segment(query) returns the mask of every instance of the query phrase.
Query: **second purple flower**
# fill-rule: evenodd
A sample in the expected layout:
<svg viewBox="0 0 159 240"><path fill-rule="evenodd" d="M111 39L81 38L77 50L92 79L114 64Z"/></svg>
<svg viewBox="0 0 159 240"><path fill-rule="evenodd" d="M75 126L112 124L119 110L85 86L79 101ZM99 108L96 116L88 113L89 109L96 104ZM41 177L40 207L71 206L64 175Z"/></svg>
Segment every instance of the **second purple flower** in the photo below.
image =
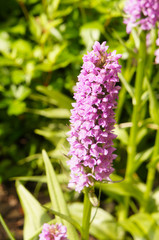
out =
<svg viewBox="0 0 159 240"><path fill-rule="evenodd" d="M93 50L83 57L83 61L84 61L80 75L78 77L78 81L75 88L74 98L76 102L72 104L73 108L71 111L71 128L68 140L70 144L70 149L69 154L73 157L68 161L71 171L71 179L68 187L75 187L76 191L80 192L85 187L93 186L95 181L99 181L108 180L110 175L113 171L112 165L113 159L117 156L113 153L115 149L111 146L113 145L113 140L116 136L113 132L115 122L114 115L114 109L116 106L116 100L118 97L118 92L120 88L116 83L119 81L118 77L121 67L118 63L118 59L122 57L114 51L111 53L107 53L108 46L105 46L105 41L100 45L99 41L94 43Z"/></svg>

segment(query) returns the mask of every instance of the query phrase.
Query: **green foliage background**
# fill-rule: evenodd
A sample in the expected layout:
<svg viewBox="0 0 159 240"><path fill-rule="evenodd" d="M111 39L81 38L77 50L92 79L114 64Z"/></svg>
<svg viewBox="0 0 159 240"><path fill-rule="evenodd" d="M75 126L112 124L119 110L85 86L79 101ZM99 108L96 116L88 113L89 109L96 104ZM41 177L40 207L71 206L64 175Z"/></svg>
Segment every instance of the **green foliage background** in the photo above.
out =
<svg viewBox="0 0 159 240"><path fill-rule="evenodd" d="M28 175L38 171L37 166L41 161L32 161L39 158L38 154L43 147L48 151L53 151L61 143L60 147L65 144L64 137L68 127L69 110L71 107L73 88L76 82L81 66L83 54L90 50L95 40L107 40L112 49L116 48L118 52L122 52L122 46L119 46L118 39L113 37L115 29L116 28L120 37L125 35L125 27L122 23L122 13L119 8L121 4L116 1L90 1L64 0L60 1L36 0L11 0L7 1L1 1L0 6L0 87L0 145L1 151L0 156L1 160L0 165L0 180L4 181L11 177L21 175ZM29 159L21 160L29 156Z"/></svg>

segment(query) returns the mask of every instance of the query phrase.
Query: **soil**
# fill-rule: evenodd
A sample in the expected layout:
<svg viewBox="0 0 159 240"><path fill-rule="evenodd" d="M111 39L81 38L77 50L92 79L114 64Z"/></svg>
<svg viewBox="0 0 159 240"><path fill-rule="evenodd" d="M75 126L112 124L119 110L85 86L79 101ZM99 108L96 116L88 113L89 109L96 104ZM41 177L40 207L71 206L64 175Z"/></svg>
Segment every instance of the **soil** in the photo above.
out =
<svg viewBox="0 0 159 240"><path fill-rule="evenodd" d="M23 240L22 234L23 232L23 227L24 219L23 211L19 202L14 186L12 185L8 187L7 185L7 187L1 184L0 187L0 212L8 227L13 234L16 240ZM8 240L8 238L0 222L0 240Z"/></svg>

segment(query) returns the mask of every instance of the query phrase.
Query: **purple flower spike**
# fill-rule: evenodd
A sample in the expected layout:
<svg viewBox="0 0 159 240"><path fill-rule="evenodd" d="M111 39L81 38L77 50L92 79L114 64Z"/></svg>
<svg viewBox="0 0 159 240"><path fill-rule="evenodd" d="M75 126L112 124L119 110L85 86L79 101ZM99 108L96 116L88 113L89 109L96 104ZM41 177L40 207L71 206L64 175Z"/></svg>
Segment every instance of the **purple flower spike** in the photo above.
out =
<svg viewBox="0 0 159 240"><path fill-rule="evenodd" d="M118 59L122 57L114 51L111 53L107 53L108 46L105 46L106 42L104 42L100 45L99 41L94 43L93 50L83 57L83 61L84 61L80 75L78 77L78 81L75 88L74 98L76 102L72 104L74 108L71 111L72 114L70 119L71 127L68 140L70 144L70 149L69 154L73 157L68 161L71 171L71 178L69 186L79 192L85 187L93 186L95 181L100 181L109 180L109 175L113 172L112 163L116 156L113 152L116 150L112 147L113 143L113 139L117 137L113 132L115 122L114 117L114 109L117 105L116 101L120 87L115 84L119 81L117 74L120 72L121 67L118 63Z"/></svg>
<svg viewBox="0 0 159 240"><path fill-rule="evenodd" d="M157 0L127 0L126 3L124 10L127 15L127 16L124 21L124 22L127 26L126 31L127 29L127 33L130 33L133 27L135 27L139 25L142 29L143 30L150 30L154 27L155 27L157 21L159 21L159 1Z"/></svg>
<svg viewBox="0 0 159 240"><path fill-rule="evenodd" d="M54 226L53 224L51 225L45 223L43 226L43 228L42 233L38 236L40 237L39 240L68 240L66 232L67 232L67 231L66 227L61 224L62 223L58 224L57 222Z"/></svg>

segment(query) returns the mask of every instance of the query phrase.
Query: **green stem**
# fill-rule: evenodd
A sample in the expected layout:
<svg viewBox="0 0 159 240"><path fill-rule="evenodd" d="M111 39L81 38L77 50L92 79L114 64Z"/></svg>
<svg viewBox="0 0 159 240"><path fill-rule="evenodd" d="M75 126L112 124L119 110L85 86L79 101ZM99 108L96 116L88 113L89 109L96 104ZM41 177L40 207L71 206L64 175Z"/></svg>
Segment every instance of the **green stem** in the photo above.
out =
<svg viewBox="0 0 159 240"><path fill-rule="evenodd" d="M134 163L136 154L137 142L136 142L138 130L138 124L139 120L140 112L142 89L143 81L144 77L144 73L146 54L146 35L144 31L143 31L140 36L140 43L139 50L138 63L136 75L135 86L135 90L133 102L132 124L132 126L130 130L129 142L128 149L127 148L128 155L126 173L126 179L130 182L132 181L132 177L134 170ZM124 200L125 207L124 212L124 217L127 218L129 210L130 197L126 197Z"/></svg>
<svg viewBox="0 0 159 240"><path fill-rule="evenodd" d="M119 93L118 107L116 109L116 121L118 124L121 116L121 115L124 103L125 103L126 95L127 90L126 89L123 83L122 86L122 87ZM131 58L128 62L127 67L126 65L126 69L124 73L124 78L126 79L127 83L131 84L130 83L132 79L132 77L135 71L135 67L132 67L132 60L130 63ZM119 76L120 80L122 79ZM121 74L117 75L120 76L120 75Z"/></svg>
<svg viewBox="0 0 159 240"><path fill-rule="evenodd" d="M133 106L132 122L132 126L130 130L129 143L127 151L128 151L128 156L126 174L126 178L131 181L131 180L133 173L133 168L136 152L137 145L136 141L138 129L138 125L140 113L141 100L142 88L144 76L145 61L146 55L146 36L144 32L142 32L140 38L139 56L138 61L137 71L136 75L135 88L135 92Z"/></svg>
<svg viewBox="0 0 159 240"><path fill-rule="evenodd" d="M151 161L150 160L151 166L149 166L148 171L147 179L146 184L146 190L144 194L144 205L142 209L140 210L145 211L146 211L149 204L150 195L152 190L155 177L156 170L155 165L156 165L155 162L157 155L158 157L159 151L159 129L158 129L156 134L156 138L155 143L153 155Z"/></svg>
<svg viewBox="0 0 159 240"><path fill-rule="evenodd" d="M91 211L92 205L89 199L88 193L89 189L87 188L85 188L84 197L84 205L83 214L82 229L83 233L82 236L82 240L89 240L89 233L90 223Z"/></svg>
<svg viewBox="0 0 159 240"><path fill-rule="evenodd" d="M18 0L17 1L19 4L22 10L26 20L28 21L29 19L29 14L27 9L24 3L22 2L24 1Z"/></svg>
<svg viewBox="0 0 159 240"><path fill-rule="evenodd" d="M1 214L0 215L0 221L2 225L10 240L15 240L15 239L10 231L3 218Z"/></svg>

